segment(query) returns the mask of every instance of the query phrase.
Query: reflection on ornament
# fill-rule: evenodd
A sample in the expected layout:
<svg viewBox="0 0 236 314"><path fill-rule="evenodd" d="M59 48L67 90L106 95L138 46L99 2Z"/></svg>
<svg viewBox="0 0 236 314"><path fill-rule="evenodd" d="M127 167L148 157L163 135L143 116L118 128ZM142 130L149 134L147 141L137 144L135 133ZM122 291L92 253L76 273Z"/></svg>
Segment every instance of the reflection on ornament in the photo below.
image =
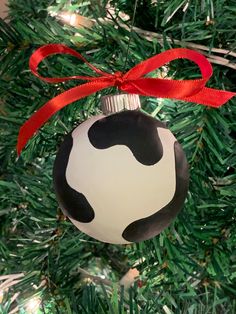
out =
<svg viewBox="0 0 236 314"><path fill-rule="evenodd" d="M117 244L123 244L145 240L154 237L170 224L182 207L187 194L189 177L187 161L184 152L174 136L163 123L137 110L140 106L138 95L116 95L114 96L106 96L103 100L103 112L109 115L102 114L91 118L80 125L67 135L57 155L54 166L54 186L59 203L63 211L80 230L100 241Z"/></svg>

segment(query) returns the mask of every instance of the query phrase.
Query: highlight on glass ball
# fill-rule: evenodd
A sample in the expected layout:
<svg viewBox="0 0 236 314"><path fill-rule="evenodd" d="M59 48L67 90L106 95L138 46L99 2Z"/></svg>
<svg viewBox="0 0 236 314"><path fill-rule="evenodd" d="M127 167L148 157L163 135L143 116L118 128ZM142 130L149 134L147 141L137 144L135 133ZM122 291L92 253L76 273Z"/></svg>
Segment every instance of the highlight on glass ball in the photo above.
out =
<svg viewBox="0 0 236 314"><path fill-rule="evenodd" d="M138 95L122 94L102 97L102 108L103 114L93 117L82 123L66 136L58 152L54 165L54 186L59 205L65 214L79 230L96 239L104 242L116 244L125 244L147 240L157 235L172 222L183 206L187 194L189 181L188 166L184 151L172 133L163 123L140 111L140 103Z"/></svg>

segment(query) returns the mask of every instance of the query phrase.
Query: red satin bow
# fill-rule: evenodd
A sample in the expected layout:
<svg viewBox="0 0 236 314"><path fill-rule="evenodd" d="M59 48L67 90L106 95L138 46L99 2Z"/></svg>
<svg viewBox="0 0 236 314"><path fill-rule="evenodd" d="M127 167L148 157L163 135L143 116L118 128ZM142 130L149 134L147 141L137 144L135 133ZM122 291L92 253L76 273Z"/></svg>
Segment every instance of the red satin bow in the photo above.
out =
<svg viewBox="0 0 236 314"><path fill-rule="evenodd" d="M41 126L55 113L67 105L73 102L105 88L116 86L121 90L130 93L163 98L172 98L201 104L214 107L219 107L225 103L236 94L232 92L217 90L205 87L206 83L212 75L212 69L211 65L205 57L198 52L183 48L171 49L154 56L140 63L125 73L118 72L111 74L101 71L91 64L80 54L74 50L64 45L58 44L51 44L40 47L32 54L29 64L31 70L33 74L42 80L51 83L56 83L74 79L90 81L86 83L72 88L62 93L50 100L29 118L20 129L17 146L18 156L28 141ZM72 55L83 61L100 76L95 77L85 76L76 76L56 78L49 78L40 76L37 71L39 63L49 56L58 53ZM203 78L193 80L174 80L155 78L145 78L144 75L164 65L169 62L179 58L185 58L196 63L199 67Z"/></svg>

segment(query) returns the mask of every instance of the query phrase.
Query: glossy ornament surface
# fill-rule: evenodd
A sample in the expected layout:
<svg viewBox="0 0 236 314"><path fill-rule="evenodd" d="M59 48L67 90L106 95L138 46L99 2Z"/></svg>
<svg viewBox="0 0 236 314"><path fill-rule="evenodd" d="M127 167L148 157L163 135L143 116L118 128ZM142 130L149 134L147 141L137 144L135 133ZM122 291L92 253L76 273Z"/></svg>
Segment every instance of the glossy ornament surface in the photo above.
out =
<svg viewBox="0 0 236 314"><path fill-rule="evenodd" d="M126 110L106 116L102 115L93 117L84 122L66 136L57 155L54 166L54 185L59 205L75 226L83 232L100 241L117 244L123 244L145 240L154 237L170 224L181 209L187 194L189 177L187 160L181 147L174 136L163 123L137 110Z"/></svg>

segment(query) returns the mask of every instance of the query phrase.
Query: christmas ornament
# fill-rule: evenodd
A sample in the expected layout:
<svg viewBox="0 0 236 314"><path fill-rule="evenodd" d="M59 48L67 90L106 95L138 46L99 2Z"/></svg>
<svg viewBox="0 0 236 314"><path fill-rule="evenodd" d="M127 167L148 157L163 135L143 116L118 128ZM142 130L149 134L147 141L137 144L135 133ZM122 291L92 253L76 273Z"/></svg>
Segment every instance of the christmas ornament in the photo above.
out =
<svg viewBox="0 0 236 314"><path fill-rule="evenodd" d="M186 197L188 185L188 169L186 159L182 149L171 132L160 122L135 109L140 108L138 96L132 95L117 95L103 99L103 110L104 114L87 120L66 137L58 153L54 168L54 184L59 203L64 211L79 229L99 240L112 243L126 243L148 239L156 235L167 226L180 210ZM32 72L41 79L47 82L55 83L73 79L82 79L90 82L72 88L53 98L42 107L21 127L18 139L17 150L19 154L27 142L40 127L56 112L70 103L103 89L114 86L127 93L148 96L179 99L214 107L219 107L233 97L235 93L208 88L204 86L212 74L212 67L204 56L192 50L180 48L168 50L137 65L126 73L117 72L113 74L106 73L96 68L77 52L63 45L51 44L40 48L30 57L30 67ZM61 78L44 78L38 74L37 69L40 62L47 57L58 53L70 54L82 60L99 75L98 77L76 76ZM202 79L183 81L171 80L143 77L148 73L177 58L186 58L194 62L200 67Z"/></svg>
<svg viewBox="0 0 236 314"><path fill-rule="evenodd" d="M61 207L74 224L83 232L101 241L120 244L139 241L148 239L160 233L167 226L180 210L186 197L188 186L188 168L186 158L180 145L172 134L163 123L137 110L131 110L115 112L123 109L140 108L139 95L124 95L107 96L102 99L105 113L112 114L92 117L77 127L71 134L67 135L57 155L54 167L54 186Z"/></svg>

